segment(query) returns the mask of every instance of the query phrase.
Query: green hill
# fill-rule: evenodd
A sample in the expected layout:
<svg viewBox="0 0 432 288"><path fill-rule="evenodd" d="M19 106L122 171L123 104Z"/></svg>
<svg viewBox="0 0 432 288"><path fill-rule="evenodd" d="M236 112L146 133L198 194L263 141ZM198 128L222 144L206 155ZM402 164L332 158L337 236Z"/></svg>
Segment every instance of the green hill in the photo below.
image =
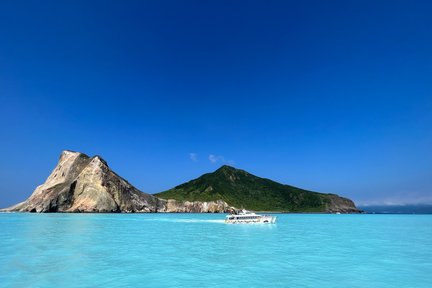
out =
<svg viewBox="0 0 432 288"><path fill-rule="evenodd" d="M163 192L154 195L164 199L173 199L183 201L211 201L222 200L235 207L258 211L308 212L334 212L353 213L360 212L351 200L334 194L326 194L309 191L291 186L278 183L271 180L255 176L243 170L242 170L225 165L212 173L205 174L198 178L185 183Z"/></svg>

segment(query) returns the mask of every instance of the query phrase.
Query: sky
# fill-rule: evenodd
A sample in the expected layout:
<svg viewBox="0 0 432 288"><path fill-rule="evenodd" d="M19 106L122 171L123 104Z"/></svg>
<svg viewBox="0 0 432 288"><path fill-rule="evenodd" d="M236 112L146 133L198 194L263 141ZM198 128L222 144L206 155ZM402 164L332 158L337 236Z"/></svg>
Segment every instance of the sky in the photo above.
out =
<svg viewBox="0 0 432 288"><path fill-rule="evenodd" d="M0 208L26 199L38 185L42 184L55 166L61 151L67 149L103 157L113 170L144 192L157 193L214 170L225 164L283 183L315 191L338 194L353 199L358 205L377 204L432 203L432 5L429 1L83 1L0 1Z"/></svg>

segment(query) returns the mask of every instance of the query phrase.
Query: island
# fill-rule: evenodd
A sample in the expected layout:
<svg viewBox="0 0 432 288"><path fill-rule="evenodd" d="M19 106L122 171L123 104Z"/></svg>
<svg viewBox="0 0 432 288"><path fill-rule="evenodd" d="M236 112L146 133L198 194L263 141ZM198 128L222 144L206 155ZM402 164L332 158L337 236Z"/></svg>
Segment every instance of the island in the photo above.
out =
<svg viewBox="0 0 432 288"><path fill-rule="evenodd" d="M245 171L225 165L211 173L205 174L200 177L166 191L152 195L138 190L126 180L111 170L106 161L99 156L90 157L83 153L65 150L61 154L57 165L44 183L36 188L28 199L11 207L0 210L2 212L62 212L77 213L84 212L121 213L174 213L183 212L206 213L229 213L241 209L260 211L283 212L357 213L361 212L350 199L344 198L334 194L327 194L309 191L255 176Z"/></svg>

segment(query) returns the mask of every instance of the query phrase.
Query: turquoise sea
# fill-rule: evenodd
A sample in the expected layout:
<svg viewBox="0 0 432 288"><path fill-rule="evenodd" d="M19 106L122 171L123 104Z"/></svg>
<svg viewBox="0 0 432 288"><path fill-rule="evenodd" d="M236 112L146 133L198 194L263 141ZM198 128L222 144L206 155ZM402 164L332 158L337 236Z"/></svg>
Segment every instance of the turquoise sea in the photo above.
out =
<svg viewBox="0 0 432 288"><path fill-rule="evenodd" d="M0 287L333 287L397 287L432 288L432 215L336 215L280 214L276 225L257 224L251 225L231 225L223 223L224 214L0 214Z"/></svg>

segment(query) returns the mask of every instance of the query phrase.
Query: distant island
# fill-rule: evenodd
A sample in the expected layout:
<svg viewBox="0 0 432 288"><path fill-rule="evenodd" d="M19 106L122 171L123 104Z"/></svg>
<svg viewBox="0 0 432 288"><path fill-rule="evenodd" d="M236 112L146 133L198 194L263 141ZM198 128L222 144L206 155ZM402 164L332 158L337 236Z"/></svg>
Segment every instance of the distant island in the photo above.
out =
<svg viewBox="0 0 432 288"><path fill-rule="evenodd" d="M8 208L0 209L1 212L70 212L137 213L159 212L166 213L185 212L206 213L231 212L241 209L260 211L279 212L349 213L357 213L361 212L350 199L344 198L334 194L327 194L309 191L255 176L245 171L224 165L212 173L205 174L200 177L166 191L154 195L142 192L111 170L105 160L98 156L90 157L82 153L67 150L62 152L58 164L44 183L36 188L30 197L25 201Z"/></svg>
<svg viewBox="0 0 432 288"><path fill-rule="evenodd" d="M432 214L432 204L401 204L399 205L371 205L359 207L364 213L375 214Z"/></svg>

